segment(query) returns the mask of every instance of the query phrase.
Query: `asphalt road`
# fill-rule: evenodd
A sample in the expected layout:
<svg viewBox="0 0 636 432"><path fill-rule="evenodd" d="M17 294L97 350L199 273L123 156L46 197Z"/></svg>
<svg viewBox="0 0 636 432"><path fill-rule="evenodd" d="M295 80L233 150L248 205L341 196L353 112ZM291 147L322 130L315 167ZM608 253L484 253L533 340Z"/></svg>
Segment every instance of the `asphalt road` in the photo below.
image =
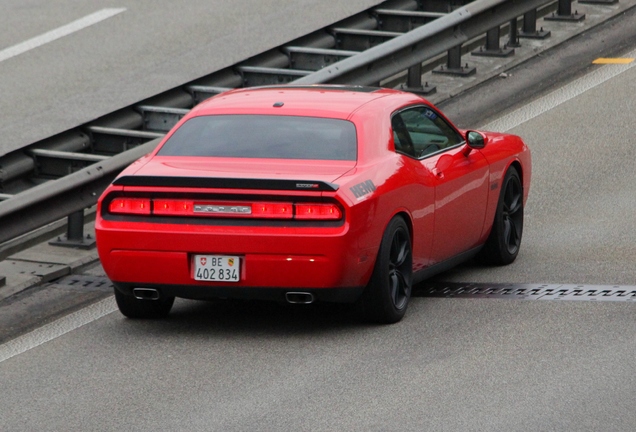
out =
<svg viewBox="0 0 636 432"><path fill-rule="evenodd" d="M636 306L632 303L442 299L422 298L416 291L405 320L394 326L369 326L358 323L347 308L319 306L296 308L270 304L178 301L169 321L139 322L124 319L115 311L0 363L0 425L7 430L212 430L411 431L432 430L464 431L589 430L633 431L636 427L635 396ZM533 150L533 179L521 252L513 266L487 269L469 264L439 276L440 280L535 283L636 284L636 152L631 133L635 109L636 67L594 66L590 74L534 101L524 101L520 111L494 124L522 136ZM636 57L635 45L616 55ZM104 308L113 309L112 298Z"/></svg>
<svg viewBox="0 0 636 432"><path fill-rule="evenodd" d="M94 430L161 431L187 430L198 431L420 431L424 430L465 431L590 430L633 431L636 424L633 399L636 384L633 372L636 323L633 304L443 299L414 299L405 321L393 326L361 326L344 311L321 308L302 310L266 305L236 305L178 302L169 321L159 322L137 322L124 319L116 312L0 364L0 409L4 431L77 431Z"/></svg>
<svg viewBox="0 0 636 432"><path fill-rule="evenodd" d="M0 18L0 129L0 156L129 105L248 58L378 4L381 0L350 0L344 1L298 0L283 2L272 0L189 0L185 3L166 0L94 0L90 2L67 0L3 0ZM57 39L46 35L85 17L110 9L124 9L119 13ZM34 48L4 60L4 52L26 42ZM49 42L36 47L31 39L44 36Z"/></svg>

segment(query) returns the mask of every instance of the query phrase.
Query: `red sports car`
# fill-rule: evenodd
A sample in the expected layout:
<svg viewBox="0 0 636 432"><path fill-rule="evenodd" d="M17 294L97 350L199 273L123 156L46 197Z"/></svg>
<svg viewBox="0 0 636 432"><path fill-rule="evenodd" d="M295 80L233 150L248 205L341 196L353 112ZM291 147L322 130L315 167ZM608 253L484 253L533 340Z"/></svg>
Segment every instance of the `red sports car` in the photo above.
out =
<svg viewBox="0 0 636 432"><path fill-rule="evenodd" d="M484 262L507 265L517 257L522 236L523 214L530 184L531 166L530 151L518 136L496 133L458 130L439 110L418 95L387 89L339 86L279 86L233 90L219 95L197 106L172 129L153 152L126 168L100 197L95 231L102 265L115 286L116 301L122 314L132 318L154 318L167 316L176 297L198 299L221 298L269 299L305 304L317 301L358 302L367 319L387 323L398 322L405 314L413 284L477 255Z"/></svg>

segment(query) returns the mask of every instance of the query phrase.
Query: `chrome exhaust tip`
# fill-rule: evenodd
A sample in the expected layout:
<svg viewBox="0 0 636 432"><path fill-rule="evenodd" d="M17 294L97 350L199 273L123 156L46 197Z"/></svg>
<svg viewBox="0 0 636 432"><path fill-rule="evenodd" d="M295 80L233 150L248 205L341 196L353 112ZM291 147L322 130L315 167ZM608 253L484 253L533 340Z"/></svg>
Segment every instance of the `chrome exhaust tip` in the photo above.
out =
<svg viewBox="0 0 636 432"><path fill-rule="evenodd" d="M132 291L134 297L139 300L158 300L160 297L158 290L150 288L134 288Z"/></svg>
<svg viewBox="0 0 636 432"><path fill-rule="evenodd" d="M313 294L305 292L287 292L285 295L287 302L291 304L310 304L314 302L314 298Z"/></svg>

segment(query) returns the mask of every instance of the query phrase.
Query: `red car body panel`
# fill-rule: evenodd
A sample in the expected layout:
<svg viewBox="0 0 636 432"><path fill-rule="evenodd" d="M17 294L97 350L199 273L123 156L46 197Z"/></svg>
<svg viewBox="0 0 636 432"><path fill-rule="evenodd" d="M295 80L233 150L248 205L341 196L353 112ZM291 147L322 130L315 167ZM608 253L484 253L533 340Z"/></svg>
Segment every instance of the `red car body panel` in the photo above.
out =
<svg viewBox="0 0 636 432"><path fill-rule="evenodd" d="M123 290L138 286L173 287L171 294L186 297L205 297L206 289L223 288L223 297L241 288L290 290L295 289L362 289L369 282L383 234L390 220L397 214L403 215L411 231L413 268L417 275L483 244L490 234L504 173L514 163L522 178L525 205L530 185L530 152L517 136L485 132L486 144L483 149L470 149L466 143L421 160L396 152L391 124L391 115L402 108L417 105L433 106L416 95L385 89L365 93L341 89L276 87L233 91L216 96L193 109L162 141L154 152L129 166L104 193L98 203L96 230L98 250L106 274ZM178 128L193 117L229 114L314 117L346 120L355 124L358 147L356 160L306 160L179 156L161 156L156 153ZM261 200L334 203L344 212L342 220L329 223L252 221L247 223L209 218L185 221L168 218L110 216L107 205L113 196L184 196L221 197L232 202L257 202ZM240 256L241 275L238 283L197 281L193 277L193 258L195 254ZM327 185L319 190L249 186L278 179L292 184ZM123 180L136 179L162 179L159 185L136 185ZM222 182L249 179L248 187L228 188ZM170 185L172 179L195 179L186 185ZM197 296L185 288L199 289Z"/></svg>

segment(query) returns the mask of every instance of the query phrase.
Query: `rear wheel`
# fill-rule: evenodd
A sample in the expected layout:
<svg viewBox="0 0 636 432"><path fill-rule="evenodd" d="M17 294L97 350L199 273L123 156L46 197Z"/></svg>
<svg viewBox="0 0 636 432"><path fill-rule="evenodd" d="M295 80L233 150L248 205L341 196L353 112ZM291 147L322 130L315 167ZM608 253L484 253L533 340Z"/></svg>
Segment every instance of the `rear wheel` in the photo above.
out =
<svg viewBox="0 0 636 432"><path fill-rule="evenodd" d="M480 261L488 264L499 265L511 264L516 258L519 252L522 234L524 214L523 203L523 189L518 172L514 167L510 167L504 178L495 216L490 235L479 256Z"/></svg>
<svg viewBox="0 0 636 432"><path fill-rule="evenodd" d="M369 321L388 324L400 321L405 314L412 290L412 253L410 237L408 228L404 220L399 216L392 219L384 233L371 279L363 294L361 301L364 317Z"/></svg>
<svg viewBox="0 0 636 432"><path fill-rule="evenodd" d="M116 302L121 313L128 318L139 319L159 319L167 317L174 303L174 297L162 297L156 300L140 300L131 295L127 295L115 289L115 296Z"/></svg>

